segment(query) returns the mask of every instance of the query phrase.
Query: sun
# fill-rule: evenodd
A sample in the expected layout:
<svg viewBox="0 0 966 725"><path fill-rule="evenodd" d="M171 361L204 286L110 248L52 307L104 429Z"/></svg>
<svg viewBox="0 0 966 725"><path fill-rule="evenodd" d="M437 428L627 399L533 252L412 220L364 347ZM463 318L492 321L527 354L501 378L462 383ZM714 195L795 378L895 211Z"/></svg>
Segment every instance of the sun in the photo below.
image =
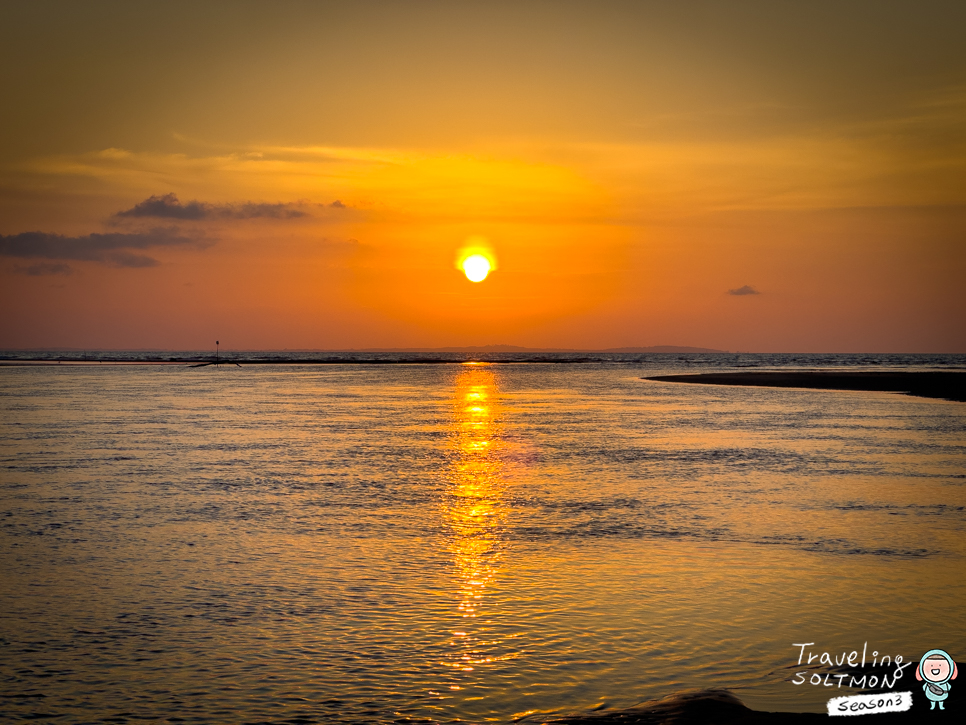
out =
<svg viewBox="0 0 966 725"><path fill-rule="evenodd" d="M481 254L474 254L467 257L462 263L462 268L467 278L473 282L481 282L486 278L491 269L491 264L489 260Z"/></svg>
<svg viewBox="0 0 966 725"><path fill-rule="evenodd" d="M474 283L482 282L493 272L499 268L498 260L493 248L485 237L477 236L467 237L462 246L456 253L454 260L454 267L463 272L468 280Z"/></svg>

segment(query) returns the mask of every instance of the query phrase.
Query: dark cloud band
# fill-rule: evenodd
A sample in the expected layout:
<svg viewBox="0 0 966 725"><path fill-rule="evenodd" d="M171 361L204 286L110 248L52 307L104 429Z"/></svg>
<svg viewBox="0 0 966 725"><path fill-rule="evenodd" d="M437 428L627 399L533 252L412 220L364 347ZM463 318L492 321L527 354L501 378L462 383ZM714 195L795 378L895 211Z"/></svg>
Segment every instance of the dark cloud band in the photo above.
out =
<svg viewBox="0 0 966 725"><path fill-rule="evenodd" d="M124 218L155 218L187 220L234 219L253 219L257 218L288 219L303 217L308 215L292 204L243 203L239 204L214 204L198 201L180 202L174 192L160 196L152 196L129 209L119 212L114 216Z"/></svg>
<svg viewBox="0 0 966 725"><path fill-rule="evenodd" d="M95 233L75 237L39 232L25 232L20 234L0 237L0 256L24 259L37 259L67 261L97 261L120 267L137 268L155 266L160 263L151 257L135 251L161 247L199 246L199 240L182 235L171 229L154 229L149 231L129 233ZM37 274L52 274L56 268L63 274L65 270L57 265L35 265Z"/></svg>

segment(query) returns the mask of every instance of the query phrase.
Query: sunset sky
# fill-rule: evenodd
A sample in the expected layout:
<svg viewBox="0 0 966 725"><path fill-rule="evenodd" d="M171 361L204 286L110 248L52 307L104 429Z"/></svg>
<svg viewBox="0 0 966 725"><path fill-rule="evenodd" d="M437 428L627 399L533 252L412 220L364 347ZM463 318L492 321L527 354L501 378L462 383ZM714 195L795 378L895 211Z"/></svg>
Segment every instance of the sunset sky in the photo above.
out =
<svg viewBox="0 0 966 725"><path fill-rule="evenodd" d="M966 352L966 3L960 2L429 2L249 3L235 2L0 2L0 348L195 349L313 349L487 345L600 349L621 346L688 345L735 351L862 352ZM486 250L495 267L483 283L470 282L457 267L469 248Z"/></svg>

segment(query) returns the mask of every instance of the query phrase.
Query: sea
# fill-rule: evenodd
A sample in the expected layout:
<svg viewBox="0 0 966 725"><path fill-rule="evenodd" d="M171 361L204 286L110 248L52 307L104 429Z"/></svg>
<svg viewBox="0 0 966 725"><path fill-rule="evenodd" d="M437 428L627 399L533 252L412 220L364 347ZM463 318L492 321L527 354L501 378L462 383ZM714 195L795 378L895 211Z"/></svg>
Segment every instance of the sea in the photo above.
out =
<svg viewBox="0 0 966 725"><path fill-rule="evenodd" d="M966 404L891 393L694 385L644 380L659 374L735 370L966 370L966 355L229 353L215 366L191 367L210 353L6 353L0 371L0 720L69 723L181 722L188 723L534 723L565 715L608 713L679 693L726 688L752 709L822 713L829 698L863 692L826 664L857 652L867 673L887 659L894 690L919 690L914 665L928 649L943 648L962 663L966 647Z"/></svg>

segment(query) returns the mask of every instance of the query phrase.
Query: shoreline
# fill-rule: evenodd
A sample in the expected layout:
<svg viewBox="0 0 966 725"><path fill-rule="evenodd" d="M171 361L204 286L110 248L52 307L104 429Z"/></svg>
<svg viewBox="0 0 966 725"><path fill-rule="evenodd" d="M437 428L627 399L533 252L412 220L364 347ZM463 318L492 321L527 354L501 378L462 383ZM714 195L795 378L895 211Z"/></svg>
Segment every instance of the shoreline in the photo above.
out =
<svg viewBox="0 0 966 725"><path fill-rule="evenodd" d="M770 372L748 371L741 372L680 374L656 376L641 378L648 381L715 385L857 391L901 393L918 397L942 399L958 402L966 402L966 373L945 371L912 372L902 371L788 371L776 371Z"/></svg>
<svg viewBox="0 0 966 725"><path fill-rule="evenodd" d="M198 359L159 360L155 359L96 359L84 360L72 359L18 360L0 360L0 367L81 366L95 367L104 365L205 367L212 366L238 366L288 365L297 366L328 365L439 365L482 364L578 364L608 362L597 358L563 358L531 357L529 358L512 358L492 360L478 358L456 359L430 358L408 358L394 359L380 358L368 359L346 358L296 359L268 359L224 358L218 361Z"/></svg>
<svg viewBox="0 0 966 725"><path fill-rule="evenodd" d="M528 717L514 722L548 725L736 725L748 723L752 725L777 725L781 724L802 725L828 721L830 717L827 713L758 711L748 707L730 691L725 689L709 689L695 692L680 693L663 698L649 701L625 710L577 715L532 718ZM874 723L897 723L920 722L928 716L933 723L948 722L958 716L946 714L957 711L956 707L930 712L920 691L919 682L910 687L897 689L914 691L913 704L909 710L902 712L875 712Z"/></svg>

